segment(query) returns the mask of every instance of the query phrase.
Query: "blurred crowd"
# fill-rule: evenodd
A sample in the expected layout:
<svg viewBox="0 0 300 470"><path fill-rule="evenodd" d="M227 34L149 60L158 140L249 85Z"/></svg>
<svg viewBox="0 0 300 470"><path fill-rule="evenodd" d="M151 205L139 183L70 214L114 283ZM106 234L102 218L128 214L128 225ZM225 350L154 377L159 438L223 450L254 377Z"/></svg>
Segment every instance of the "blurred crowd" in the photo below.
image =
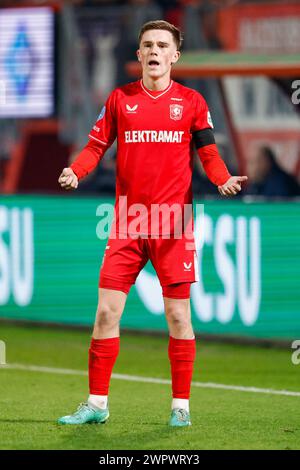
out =
<svg viewBox="0 0 300 470"><path fill-rule="evenodd" d="M246 189L246 194L257 196L263 196L267 198L274 197L295 197L300 196L300 189L296 178L282 168L278 162L275 152L269 146L261 146L249 161L247 170L247 174L250 182Z"/></svg>

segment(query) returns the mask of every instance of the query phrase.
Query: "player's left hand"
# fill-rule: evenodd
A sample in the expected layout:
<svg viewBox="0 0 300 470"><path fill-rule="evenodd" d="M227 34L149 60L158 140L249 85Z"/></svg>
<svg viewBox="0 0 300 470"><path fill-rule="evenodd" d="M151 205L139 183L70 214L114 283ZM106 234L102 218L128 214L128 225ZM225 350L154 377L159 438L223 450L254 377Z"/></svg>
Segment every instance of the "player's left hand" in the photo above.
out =
<svg viewBox="0 0 300 470"><path fill-rule="evenodd" d="M224 196L233 196L240 192L242 188L241 187L241 183L247 180L249 178L246 176L233 176L228 179L226 183L220 186L218 186L218 190L221 195Z"/></svg>

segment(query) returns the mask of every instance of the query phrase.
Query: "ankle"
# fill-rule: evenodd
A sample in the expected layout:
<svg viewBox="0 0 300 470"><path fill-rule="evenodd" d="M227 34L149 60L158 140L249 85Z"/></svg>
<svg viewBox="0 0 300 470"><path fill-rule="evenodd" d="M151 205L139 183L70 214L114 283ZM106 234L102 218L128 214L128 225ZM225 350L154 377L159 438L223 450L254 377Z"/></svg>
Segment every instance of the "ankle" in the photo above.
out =
<svg viewBox="0 0 300 470"><path fill-rule="evenodd" d="M184 409L185 410L189 413L189 399L173 398L171 407L172 409L172 410L176 408Z"/></svg>
<svg viewBox="0 0 300 470"><path fill-rule="evenodd" d="M106 409L108 406L108 396L106 395L98 395L90 394L87 401L89 406L94 409Z"/></svg>

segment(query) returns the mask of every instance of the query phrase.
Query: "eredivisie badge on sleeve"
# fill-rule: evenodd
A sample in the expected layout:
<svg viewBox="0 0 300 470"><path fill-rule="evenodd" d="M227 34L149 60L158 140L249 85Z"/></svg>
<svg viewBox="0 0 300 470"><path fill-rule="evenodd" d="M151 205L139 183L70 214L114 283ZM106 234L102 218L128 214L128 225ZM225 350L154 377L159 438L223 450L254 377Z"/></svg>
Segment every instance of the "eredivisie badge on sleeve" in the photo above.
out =
<svg viewBox="0 0 300 470"><path fill-rule="evenodd" d="M207 121L210 126L211 127L213 128L214 127L213 124L210 112L208 110L207 115Z"/></svg>
<svg viewBox="0 0 300 470"><path fill-rule="evenodd" d="M183 110L183 106L181 105L176 104L172 104L171 106L170 104L170 118L174 120L179 120L182 118Z"/></svg>
<svg viewBox="0 0 300 470"><path fill-rule="evenodd" d="M97 121L101 120L104 116L106 109L106 108L107 107L103 106L99 115L97 119Z"/></svg>

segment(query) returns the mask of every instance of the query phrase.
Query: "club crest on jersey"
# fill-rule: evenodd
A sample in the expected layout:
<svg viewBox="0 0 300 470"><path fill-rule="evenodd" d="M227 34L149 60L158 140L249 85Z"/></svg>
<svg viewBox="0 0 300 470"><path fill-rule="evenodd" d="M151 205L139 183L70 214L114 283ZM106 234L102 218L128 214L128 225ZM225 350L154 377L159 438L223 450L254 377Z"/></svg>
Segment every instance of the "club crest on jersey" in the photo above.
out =
<svg viewBox="0 0 300 470"><path fill-rule="evenodd" d="M171 105L170 106L170 118L174 120L179 120L182 118L183 110L183 106L178 104L173 104Z"/></svg>

